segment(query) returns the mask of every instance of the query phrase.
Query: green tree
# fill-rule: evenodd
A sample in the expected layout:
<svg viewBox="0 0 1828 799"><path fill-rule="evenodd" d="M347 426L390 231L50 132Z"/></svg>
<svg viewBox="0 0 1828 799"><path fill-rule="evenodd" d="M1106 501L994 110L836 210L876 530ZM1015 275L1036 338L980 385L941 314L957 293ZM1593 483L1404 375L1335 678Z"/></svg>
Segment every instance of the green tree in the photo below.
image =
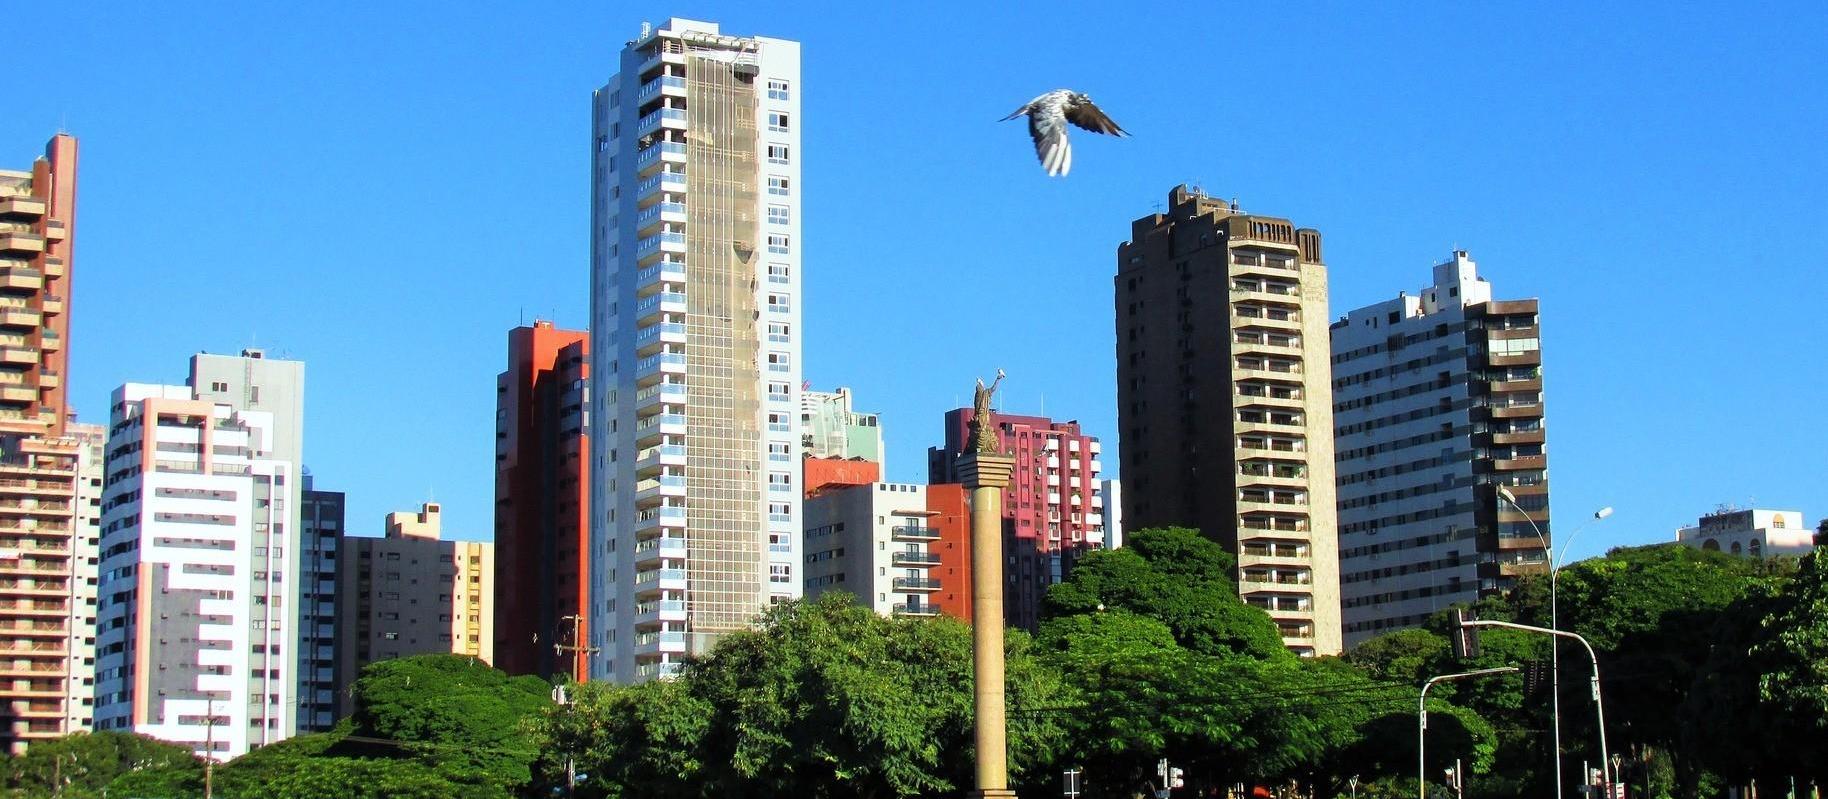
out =
<svg viewBox="0 0 1828 799"><path fill-rule="evenodd" d="M416 656L376 662L365 668L353 688L356 708L349 735L331 754L378 757L410 756L455 783L482 786L501 792L517 789L531 780L531 766L538 753L526 737L531 724L551 707L550 685L535 677L511 677L476 658L442 654Z"/></svg>
<svg viewBox="0 0 1828 799"><path fill-rule="evenodd" d="M584 689L577 706L548 712L544 727L545 739L576 754L591 796L727 796L878 797L947 795L970 784L972 731L972 669L970 628L954 620L887 619L837 593L813 601L781 603L762 616L754 629L728 634L705 657L689 662L669 686ZM1052 674L1032 666L1026 635L1011 634L1007 650L1011 770L1018 775L1049 758L1059 735L1053 717L1029 710L1054 701L1060 688ZM560 758L542 760L542 780L552 785Z"/></svg>
<svg viewBox="0 0 1828 799"><path fill-rule="evenodd" d="M7 786L14 795L31 797L50 796L61 786L63 798L78 799L101 795L104 788L124 775L140 772L172 772L178 774L201 774L201 763L188 748L141 735L112 731L80 733L32 744L26 754L8 759Z"/></svg>
<svg viewBox="0 0 1828 799"><path fill-rule="evenodd" d="M1230 576L1235 572L1235 560L1217 544L1188 528L1153 528L1131 532L1123 549L1098 551L1087 555L1064 581L1049 588L1043 609L1048 617L1093 613L1100 608L1124 610L1160 620L1168 626L1181 646L1206 655L1241 654L1261 659L1290 659L1277 630L1267 614L1238 600L1237 588Z"/></svg>
<svg viewBox="0 0 1828 799"><path fill-rule="evenodd" d="M1817 782L1828 782L1828 564L1820 551L1804 559L1800 572L1789 581L1760 626L1761 638L1750 649L1750 659L1763 666L1758 676L1758 697L1764 714L1775 723L1770 726L1785 732L1786 746L1773 754L1776 767L1792 775L1806 776Z"/></svg>

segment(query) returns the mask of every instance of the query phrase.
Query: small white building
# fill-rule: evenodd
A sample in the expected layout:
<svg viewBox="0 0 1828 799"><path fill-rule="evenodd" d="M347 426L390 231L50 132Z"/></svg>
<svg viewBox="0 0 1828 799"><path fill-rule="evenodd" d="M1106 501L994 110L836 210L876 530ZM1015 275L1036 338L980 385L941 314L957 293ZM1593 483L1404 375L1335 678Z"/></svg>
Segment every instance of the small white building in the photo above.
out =
<svg viewBox="0 0 1828 799"><path fill-rule="evenodd" d="M946 514L930 503L928 485L881 482L829 489L805 500L805 596L810 599L831 591L847 591L880 614L894 616L936 616L944 609L962 616L961 598L969 595L968 574L964 567L970 555L957 536L947 536L938 519ZM962 521L963 493L954 485L950 495L955 501L953 520Z"/></svg>
<svg viewBox="0 0 1828 799"><path fill-rule="evenodd" d="M1701 517L1696 525L1677 529L1677 542L1695 548L1758 557L1807 554L1814 550L1814 531L1805 521L1802 512L1790 510L1741 509L1724 507L1714 513Z"/></svg>

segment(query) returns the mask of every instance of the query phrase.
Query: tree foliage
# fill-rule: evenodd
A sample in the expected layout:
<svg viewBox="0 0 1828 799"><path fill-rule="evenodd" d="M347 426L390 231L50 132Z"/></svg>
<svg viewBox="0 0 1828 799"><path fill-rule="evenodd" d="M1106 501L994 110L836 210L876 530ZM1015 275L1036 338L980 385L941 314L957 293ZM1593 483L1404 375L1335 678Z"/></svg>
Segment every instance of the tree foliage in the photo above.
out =
<svg viewBox="0 0 1828 799"><path fill-rule="evenodd" d="M25 755L8 759L7 786L12 795L26 797L48 797L61 790L60 796L76 799L101 796L104 789L123 776L138 773L170 775L181 779L194 773L200 780L201 762L188 748L141 735L112 731L80 733L32 745Z"/></svg>
<svg viewBox="0 0 1828 799"><path fill-rule="evenodd" d="M1236 561L1217 544L1188 528L1156 528L1134 531L1127 539L1126 548L1089 553L1072 572L1070 579L1050 587L1045 600L1046 615L1053 617L1095 612L1100 606L1155 618L1167 625L1182 646L1205 655L1239 654L1262 659L1288 658L1277 629L1266 614L1239 601L1236 584L1231 579Z"/></svg>
<svg viewBox="0 0 1828 799"><path fill-rule="evenodd" d="M548 713L545 733L555 746L575 751L589 796L744 796L875 797L947 795L971 784L972 666L970 628L953 620L887 619L835 593L815 601L782 603L764 615L754 630L729 634L704 658L691 662L672 682L631 687L581 685L578 705ZM1058 735L1050 717L1026 711L1056 699L1057 680L1031 663L1026 636L1012 633L1006 651L1010 711L1011 769L1018 774L1047 758Z"/></svg>

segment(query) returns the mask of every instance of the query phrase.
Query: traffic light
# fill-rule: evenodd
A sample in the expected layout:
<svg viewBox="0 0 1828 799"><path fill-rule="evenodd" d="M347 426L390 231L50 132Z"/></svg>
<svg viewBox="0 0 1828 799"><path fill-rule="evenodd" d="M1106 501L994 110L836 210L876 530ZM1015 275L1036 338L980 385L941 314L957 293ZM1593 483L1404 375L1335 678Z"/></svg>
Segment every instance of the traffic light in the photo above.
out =
<svg viewBox="0 0 1828 799"><path fill-rule="evenodd" d="M1478 621L1471 610L1456 608L1451 611L1451 622L1453 627L1451 631L1452 651L1456 659L1465 660L1480 657L1480 641L1477 627L1468 626L1468 622Z"/></svg>
<svg viewBox="0 0 1828 799"><path fill-rule="evenodd" d="M1543 660L1533 660L1523 663L1523 671L1524 689L1526 695L1536 695L1547 689L1549 684L1549 674L1550 664Z"/></svg>
<svg viewBox="0 0 1828 799"><path fill-rule="evenodd" d="M1169 768L1167 783L1167 787L1171 788L1180 788L1184 786L1183 774L1183 770L1177 767Z"/></svg>

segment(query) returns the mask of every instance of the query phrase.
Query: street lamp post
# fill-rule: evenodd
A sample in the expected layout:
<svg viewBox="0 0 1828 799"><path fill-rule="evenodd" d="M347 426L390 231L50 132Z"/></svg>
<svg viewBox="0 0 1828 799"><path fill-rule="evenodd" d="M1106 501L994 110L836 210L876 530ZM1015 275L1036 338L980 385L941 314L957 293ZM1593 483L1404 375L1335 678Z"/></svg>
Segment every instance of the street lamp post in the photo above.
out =
<svg viewBox="0 0 1828 799"><path fill-rule="evenodd" d="M1503 673L1513 673L1518 671L1518 667L1498 667L1432 677L1426 680L1421 690L1418 706L1418 793L1419 799L1427 799L1425 787L1426 780L1425 743L1425 732L1427 725L1426 697L1428 692L1436 683Z"/></svg>
<svg viewBox="0 0 1828 799"><path fill-rule="evenodd" d="M1547 537L1533 519L1518 504L1515 496L1507 486L1500 484L1496 486L1498 496L1524 517L1542 544L1545 554L1550 559L1551 605L1550 629L1558 630L1557 582L1561 555L1565 555L1573 540L1586 527L1577 528L1564 543L1560 555L1556 554ZM1552 734L1554 753L1555 796L1559 799L1563 796L1561 729L1559 703L1559 638L1552 638L1551 645ZM1593 514L1593 520L1603 520L1612 514L1613 509L1609 506L1600 509Z"/></svg>
<svg viewBox="0 0 1828 799"><path fill-rule="evenodd" d="M1595 701L1601 764L1602 782L1608 786L1612 782L1611 776L1607 772L1609 754L1605 730L1605 720L1597 656L1590 644L1585 638L1575 633L1503 621L1474 619L1462 622L1462 626L1479 627L1495 627L1535 632L1578 640L1587 651L1592 664L1591 681L1592 696Z"/></svg>

